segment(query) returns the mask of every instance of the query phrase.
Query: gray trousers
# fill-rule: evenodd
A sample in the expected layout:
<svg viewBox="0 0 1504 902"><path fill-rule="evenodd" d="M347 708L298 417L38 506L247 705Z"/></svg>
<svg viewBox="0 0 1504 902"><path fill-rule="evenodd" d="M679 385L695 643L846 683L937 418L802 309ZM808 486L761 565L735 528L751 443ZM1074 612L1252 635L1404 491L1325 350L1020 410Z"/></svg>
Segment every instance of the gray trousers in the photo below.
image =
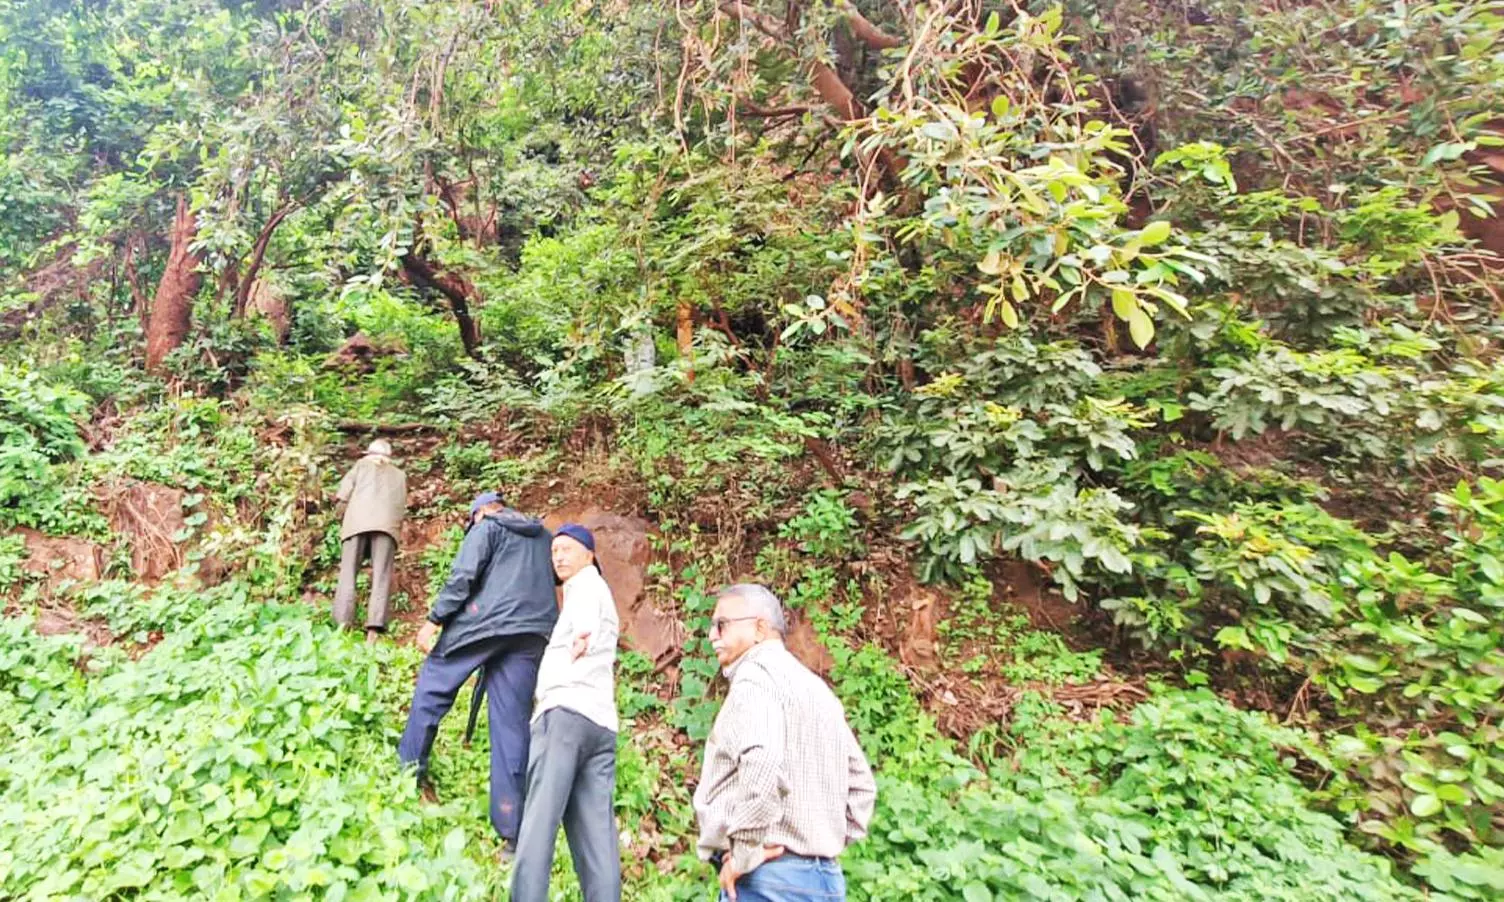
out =
<svg viewBox="0 0 1504 902"><path fill-rule="evenodd" d="M347 628L355 625L356 581L359 568L368 556L371 563L371 592L367 615L367 629L384 630L387 626L391 580L396 550L396 540L385 532L374 531L360 533L344 540L336 592L333 603L333 618L338 625Z"/></svg>
<svg viewBox="0 0 1504 902"><path fill-rule="evenodd" d="M618 842L613 804L616 757L616 734L568 708L554 708L545 712L532 726L526 793L510 897L511 902L546 902L557 833L562 823L585 902L620 902L622 891Z"/></svg>

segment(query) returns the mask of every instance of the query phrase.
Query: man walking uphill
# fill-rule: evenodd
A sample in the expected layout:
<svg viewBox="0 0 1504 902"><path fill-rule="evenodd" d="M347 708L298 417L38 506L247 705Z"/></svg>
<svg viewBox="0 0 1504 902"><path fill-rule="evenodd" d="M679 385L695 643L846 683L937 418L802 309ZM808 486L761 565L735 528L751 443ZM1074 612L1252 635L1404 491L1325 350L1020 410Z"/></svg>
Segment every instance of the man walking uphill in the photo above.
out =
<svg viewBox="0 0 1504 902"><path fill-rule="evenodd" d="M387 440L377 439L370 444L365 455L342 479L336 498L344 506L341 531L342 553L338 581L333 604L333 619L343 628L353 627L355 615L357 573L367 556L371 562L371 590L366 619L367 641L372 643L386 629L391 580L398 539L406 508L407 486L405 474L391 459L392 450Z"/></svg>
<svg viewBox="0 0 1504 902"><path fill-rule="evenodd" d="M541 522L504 506L498 494L487 492L476 498L471 506L469 526L446 583L438 595L417 638L418 646L429 653L419 672L412 705L397 754L404 764L416 764L419 783L426 786L430 755L439 724L470 675L480 669L487 699L490 742L490 819L508 854L515 849L523 806L524 776L528 759L528 725L540 661L558 616L550 555L551 535Z"/></svg>
<svg viewBox="0 0 1504 902"><path fill-rule="evenodd" d="M876 790L872 772L845 719L841 705L824 682L795 659L784 646L785 618L777 598L763 586L741 583L719 593L709 636L731 688L710 732L694 804L700 828L699 854L718 868L722 902L808 902L845 899L845 880L836 858L850 843L865 836L874 809Z"/></svg>

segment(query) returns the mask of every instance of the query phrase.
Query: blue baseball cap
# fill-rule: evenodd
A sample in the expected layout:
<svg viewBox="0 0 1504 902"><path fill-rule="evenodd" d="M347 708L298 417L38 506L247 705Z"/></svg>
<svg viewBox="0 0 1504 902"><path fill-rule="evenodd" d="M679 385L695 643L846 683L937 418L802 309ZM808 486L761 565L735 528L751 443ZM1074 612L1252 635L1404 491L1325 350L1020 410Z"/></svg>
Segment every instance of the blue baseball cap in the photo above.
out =
<svg viewBox="0 0 1504 902"><path fill-rule="evenodd" d="M479 494L473 501L470 508L470 515L472 519L478 510L482 507L490 504L501 503L503 499L499 493L489 491Z"/></svg>

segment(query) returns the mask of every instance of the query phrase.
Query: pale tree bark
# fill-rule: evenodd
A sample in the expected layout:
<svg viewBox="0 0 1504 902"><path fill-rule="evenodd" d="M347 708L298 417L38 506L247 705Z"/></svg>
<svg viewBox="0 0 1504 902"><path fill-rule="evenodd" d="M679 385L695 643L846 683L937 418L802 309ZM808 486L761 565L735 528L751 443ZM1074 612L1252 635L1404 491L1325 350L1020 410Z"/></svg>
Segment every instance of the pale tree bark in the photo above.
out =
<svg viewBox="0 0 1504 902"><path fill-rule="evenodd" d="M693 345L694 329L694 310L692 304L686 300L681 300L678 304L676 310L676 341L679 353L688 365L688 379L690 383L694 381Z"/></svg>

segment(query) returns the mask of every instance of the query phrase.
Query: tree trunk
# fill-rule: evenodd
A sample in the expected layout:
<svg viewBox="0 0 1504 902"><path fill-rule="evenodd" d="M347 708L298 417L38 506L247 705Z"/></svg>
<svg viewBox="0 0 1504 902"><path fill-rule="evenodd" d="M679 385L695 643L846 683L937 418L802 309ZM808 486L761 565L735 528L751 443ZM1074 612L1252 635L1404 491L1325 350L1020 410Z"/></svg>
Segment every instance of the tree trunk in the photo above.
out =
<svg viewBox="0 0 1504 902"><path fill-rule="evenodd" d="M693 350L694 322L694 313L692 305L688 301L682 300L678 303L676 314L676 340L679 353L686 361L688 365L688 378L691 383L694 379Z"/></svg>
<svg viewBox="0 0 1504 902"><path fill-rule="evenodd" d="M448 299L459 328L461 340L468 355L478 359L481 340L479 328L470 311L470 301L481 302L481 295L472 283L462 276L437 270L429 261L416 254L409 253L402 258L404 270L417 288L437 291Z"/></svg>
<svg viewBox="0 0 1504 902"><path fill-rule="evenodd" d="M166 357L182 343L190 329L193 301L201 285L202 277L198 270L201 260L189 248L196 237L197 223L185 197L179 195L176 213L170 235L170 250L168 260L154 298L148 324L146 340L146 366L149 371L158 371Z"/></svg>
<svg viewBox="0 0 1504 902"><path fill-rule="evenodd" d="M263 263L269 242L274 231L292 209L290 203L280 207L272 214L255 241L249 267L236 288L232 315L236 318L243 317L260 269Z"/></svg>
<svg viewBox="0 0 1504 902"><path fill-rule="evenodd" d="M143 336L148 331L150 303L141 287L139 276L135 263L137 252L145 247L145 238L138 234L133 234L127 238L124 259L124 271L132 299L133 311L138 320Z"/></svg>

